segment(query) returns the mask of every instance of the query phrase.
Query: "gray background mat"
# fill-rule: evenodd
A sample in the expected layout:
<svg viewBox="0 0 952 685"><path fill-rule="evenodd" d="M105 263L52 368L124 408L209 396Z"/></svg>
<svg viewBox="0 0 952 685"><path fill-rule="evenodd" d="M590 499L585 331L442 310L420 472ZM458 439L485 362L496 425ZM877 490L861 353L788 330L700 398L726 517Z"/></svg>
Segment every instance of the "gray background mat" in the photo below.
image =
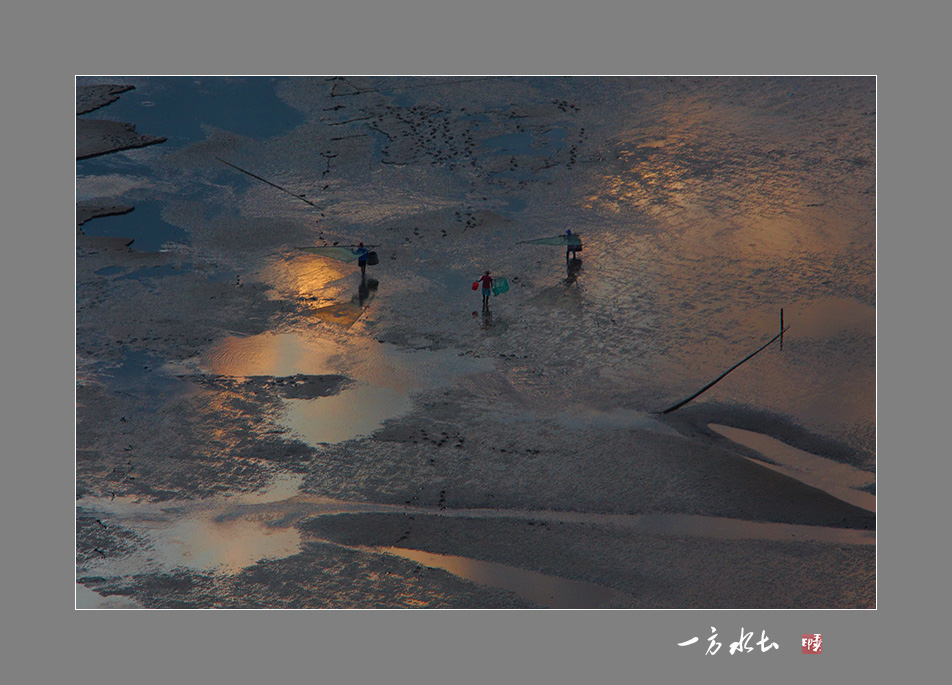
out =
<svg viewBox="0 0 952 685"><path fill-rule="evenodd" d="M938 488L948 474L948 451L939 449L937 427L948 417L942 391L945 320L946 223L937 206L948 192L947 134L937 126L949 108L943 53L949 10L895 5L891 10L858 2L791 4L769 11L760 3L672 3L651 10L620 3L478 3L452 10L443 3L349 3L324 8L303 2L258 5L165 3L140 10L116 1L67 6L29 5L6 11L1 43L5 95L3 188L3 311L15 317L4 329L3 453L4 635L2 646L4 680L13 683L255 683L260 682L397 683L886 682L939 671L942 564L948 537ZM74 202L74 75L95 74L874 74L878 76L879 496L877 611L531 611L74 612L73 608L74 247L72 241ZM779 642L780 651L730 656L727 647L743 629ZM800 634L823 633L824 655L801 655ZM723 646L716 656L703 653L713 625ZM696 636L700 642L686 648L676 644Z"/></svg>

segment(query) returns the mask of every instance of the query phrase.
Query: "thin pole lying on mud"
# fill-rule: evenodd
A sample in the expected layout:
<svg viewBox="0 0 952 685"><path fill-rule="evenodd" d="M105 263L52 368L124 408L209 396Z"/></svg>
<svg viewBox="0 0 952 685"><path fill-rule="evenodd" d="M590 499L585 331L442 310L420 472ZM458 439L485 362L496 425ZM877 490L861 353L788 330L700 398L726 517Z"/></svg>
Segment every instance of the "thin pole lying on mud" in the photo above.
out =
<svg viewBox="0 0 952 685"><path fill-rule="evenodd" d="M315 208L320 209L320 207L314 203L306 199L301 195L296 194L279 185L278 185L251 172L237 166L218 157L214 157L219 161L237 170L276 188L310 205Z"/></svg>
<svg viewBox="0 0 952 685"><path fill-rule="evenodd" d="M731 372L779 339L781 340L781 350L782 348L782 337L785 331L789 330L789 326L783 328L783 314L781 308L781 331L775 336L761 347L730 368L711 382L690 396L660 412L660 414L667 414L681 407L701 395L725 377Z"/></svg>

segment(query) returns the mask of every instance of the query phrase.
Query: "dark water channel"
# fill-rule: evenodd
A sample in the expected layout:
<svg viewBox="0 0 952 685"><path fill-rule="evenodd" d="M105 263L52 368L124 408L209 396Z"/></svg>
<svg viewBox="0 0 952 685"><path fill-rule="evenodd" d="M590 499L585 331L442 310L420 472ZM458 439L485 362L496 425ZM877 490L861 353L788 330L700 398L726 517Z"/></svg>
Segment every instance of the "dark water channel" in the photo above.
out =
<svg viewBox="0 0 952 685"><path fill-rule="evenodd" d="M78 85L92 85L96 83L131 83L136 88L121 94L117 101L82 116L93 119L106 119L134 123L138 132L166 137L165 148L174 149L204 140L209 126L253 138L266 138L283 134L305 120L305 116L278 97L276 89L284 77L204 77L174 76L138 78L78 78Z"/></svg>

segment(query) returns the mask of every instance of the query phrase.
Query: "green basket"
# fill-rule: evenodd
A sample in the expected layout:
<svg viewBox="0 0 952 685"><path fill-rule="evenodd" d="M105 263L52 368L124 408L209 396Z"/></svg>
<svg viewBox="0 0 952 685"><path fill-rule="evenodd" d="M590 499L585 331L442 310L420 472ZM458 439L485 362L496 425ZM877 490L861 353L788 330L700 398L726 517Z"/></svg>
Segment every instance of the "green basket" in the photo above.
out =
<svg viewBox="0 0 952 685"><path fill-rule="evenodd" d="M495 296L507 292L509 289L508 279L504 278L496 278L493 280L492 293Z"/></svg>

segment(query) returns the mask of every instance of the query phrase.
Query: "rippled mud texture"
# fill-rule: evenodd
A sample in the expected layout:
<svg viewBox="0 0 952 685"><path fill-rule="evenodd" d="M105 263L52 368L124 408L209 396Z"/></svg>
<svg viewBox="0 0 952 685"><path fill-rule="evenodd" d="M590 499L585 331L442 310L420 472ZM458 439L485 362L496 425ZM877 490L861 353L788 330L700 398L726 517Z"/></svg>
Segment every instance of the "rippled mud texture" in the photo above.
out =
<svg viewBox="0 0 952 685"><path fill-rule="evenodd" d="M84 78L77 87L77 570L80 607L540 607L548 602L488 582L493 569L567 588L598 586L588 601L620 607L874 607L876 515L775 469L770 457L715 433L710 424L752 431L862 472L841 486L874 497L875 446L875 80L870 78ZM373 244L380 261L362 278L357 266L307 254L298 246ZM788 333L684 408L662 417L654 413L694 392L777 334L782 306ZM484 312L470 284L487 269L511 284ZM561 247L518 244L568 229L582 235L584 248L569 262ZM469 574L466 559L490 563Z"/></svg>
<svg viewBox="0 0 952 685"><path fill-rule="evenodd" d="M353 498L398 504L409 501L437 507L442 492L444 503L454 507L491 507L588 511L604 513L683 513L812 525L830 525L866 529L875 527L875 516L842 502L834 502L821 492L739 459L736 453L680 437L639 430L566 428L558 421L521 413L518 402L496 398L493 411L508 414L504 420L481 407L484 398L472 392L442 392L420 396L420 410L376 432L371 439L328 447L315 459L322 466L307 476L303 489L345 499Z"/></svg>

